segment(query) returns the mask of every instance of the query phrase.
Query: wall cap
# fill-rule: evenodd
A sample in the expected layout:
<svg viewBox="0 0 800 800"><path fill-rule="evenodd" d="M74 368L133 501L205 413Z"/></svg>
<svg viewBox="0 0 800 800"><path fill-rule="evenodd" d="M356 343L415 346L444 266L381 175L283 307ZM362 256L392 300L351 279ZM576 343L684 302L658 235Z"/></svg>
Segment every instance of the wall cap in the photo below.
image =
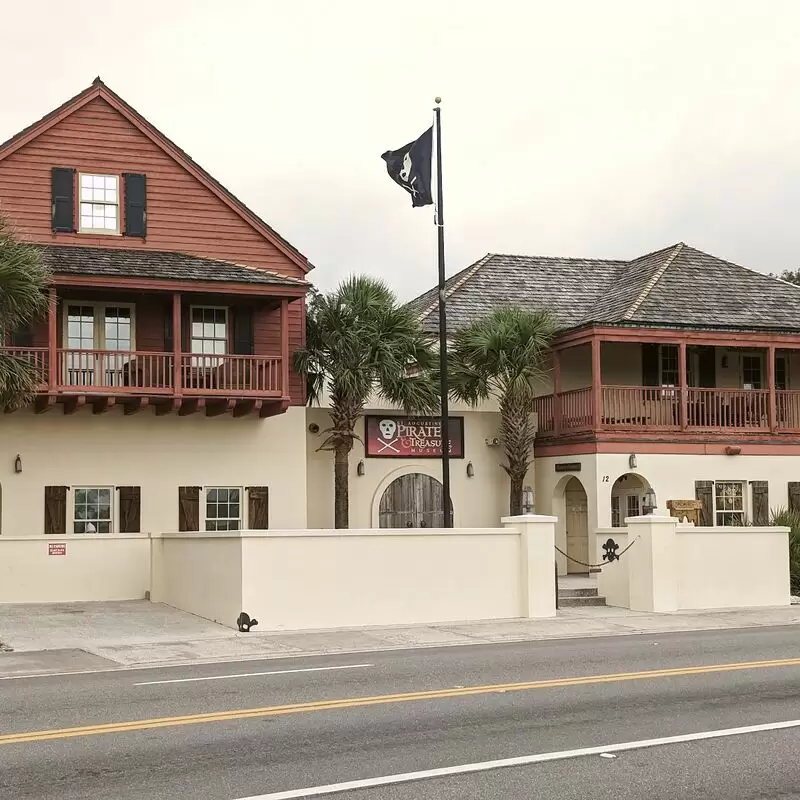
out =
<svg viewBox="0 0 800 800"><path fill-rule="evenodd" d="M524 515L506 516L501 518L501 523L505 525L544 523L555 523L558 521L558 517L554 516L529 514L530 515Z"/></svg>

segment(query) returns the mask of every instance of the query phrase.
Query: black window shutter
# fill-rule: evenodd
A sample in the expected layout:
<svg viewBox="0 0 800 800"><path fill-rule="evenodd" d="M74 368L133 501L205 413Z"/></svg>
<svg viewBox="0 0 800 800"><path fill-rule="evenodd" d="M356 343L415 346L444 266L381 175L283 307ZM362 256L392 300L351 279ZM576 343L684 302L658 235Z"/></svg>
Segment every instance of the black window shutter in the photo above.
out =
<svg viewBox="0 0 800 800"><path fill-rule="evenodd" d="M34 334L33 329L30 325L25 327L14 330L11 335L11 346L25 348L34 346Z"/></svg>
<svg viewBox="0 0 800 800"><path fill-rule="evenodd" d="M700 526L713 526L713 481L695 481L695 495L697 500L701 501L699 521Z"/></svg>
<svg viewBox="0 0 800 800"><path fill-rule="evenodd" d="M659 386L659 346L656 344L642 344L641 348L642 360L642 386Z"/></svg>
<svg viewBox="0 0 800 800"><path fill-rule="evenodd" d="M146 176L142 174L124 173L125 211L125 235L144 238L146 234Z"/></svg>
<svg viewBox="0 0 800 800"><path fill-rule="evenodd" d="M198 532L200 527L199 501L200 497L200 487L179 487L179 531L183 531Z"/></svg>
<svg viewBox="0 0 800 800"><path fill-rule="evenodd" d="M45 486L44 493L44 529L45 535L58 535L66 533L66 517L67 495L68 487L64 486Z"/></svg>
<svg viewBox="0 0 800 800"><path fill-rule="evenodd" d="M698 349L698 385L702 388L716 388L716 357L714 347L702 347Z"/></svg>
<svg viewBox="0 0 800 800"><path fill-rule="evenodd" d="M251 355L254 353L253 330L253 316L251 308L241 307L232 309L233 316L234 338L234 354L243 355Z"/></svg>
<svg viewBox="0 0 800 800"><path fill-rule="evenodd" d="M174 352L173 326L173 306L171 301L165 306L164 319L164 352Z"/></svg>
<svg viewBox="0 0 800 800"><path fill-rule="evenodd" d="M118 488L119 494L119 518L120 516L119 529L119 533L137 533L141 532L141 491L139 486L123 486Z"/></svg>
<svg viewBox="0 0 800 800"><path fill-rule="evenodd" d="M252 530L260 530L269 528L269 488L265 486L259 487L248 487L248 528Z"/></svg>
<svg viewBox="0 0 800 800"><path fill-rule="evenodd" d="M752 481L753 517L753 524L756 526L765 526L769 525L769 512L768 481Z"/></svg>
<svg viewBox="0 0 800 800"><path fill-rule="evenodd" d="M56 167L51 169L51 201L52 231L57 232L75 232L74 219L74 179L75 169Z"/></svg>
<svg viewBox="0 0 800 800"><path fill-rule="evenodd" d="M788 507L790 511L800 511L800 482L788 482Z"/></svg>

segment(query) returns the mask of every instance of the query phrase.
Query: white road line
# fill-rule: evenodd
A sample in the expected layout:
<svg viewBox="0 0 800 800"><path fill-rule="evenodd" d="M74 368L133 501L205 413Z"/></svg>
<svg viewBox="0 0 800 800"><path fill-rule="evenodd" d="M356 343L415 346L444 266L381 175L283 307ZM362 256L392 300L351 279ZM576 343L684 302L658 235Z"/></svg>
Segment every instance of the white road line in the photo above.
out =
<svg viewBox="0 0 800 800"><path fill-rule="evenodd" d="M133 686L148 686L153 685L182 683L241 678L287 674L343 670L374 667L374 664L355 664L353 665L347 665L280 670L260 672L219 675L212 676L162 680L134 683Z"/></svg>
<svg viewBox="0 0 800 800"><path fill-rule="evenodd" d="M240 798L238 800L291 800L352 791L360 789L487 771L507 767L514 767L600 754L626 751L747 734L800 727L800 720L789 721L710 731L652 739L524 756L406 773L327 785Z"/></svg>

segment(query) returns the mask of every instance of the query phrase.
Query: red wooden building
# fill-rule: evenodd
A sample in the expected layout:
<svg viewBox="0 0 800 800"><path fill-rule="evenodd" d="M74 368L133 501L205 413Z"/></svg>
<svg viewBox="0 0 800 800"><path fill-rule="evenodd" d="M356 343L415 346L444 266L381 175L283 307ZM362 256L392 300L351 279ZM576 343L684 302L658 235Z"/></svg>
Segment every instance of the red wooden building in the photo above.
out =
<svg viewBox="0 0 800 800"><path fill-rule="evenodd" d="M290 369L293 351L303 343L307 259L99 79L88 88L0 146L0 212L11 220L21 236L41 245L54 274L49 319L25 331L7 332L6 348L40 365L44 381L34 409L40 413L60 404L66 414L88 405L98 414L120 404L128 415L152 405L156 415L193 413L272 416L304 402L303 380Z"/></svg>

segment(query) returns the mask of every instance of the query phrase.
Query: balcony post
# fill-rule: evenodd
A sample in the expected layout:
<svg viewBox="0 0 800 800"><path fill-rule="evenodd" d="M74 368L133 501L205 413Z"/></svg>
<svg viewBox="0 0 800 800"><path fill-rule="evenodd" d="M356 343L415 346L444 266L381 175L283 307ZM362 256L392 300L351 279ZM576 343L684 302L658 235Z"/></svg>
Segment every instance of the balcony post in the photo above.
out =
<svg viewBox="0 0 800 800"><path fill-rule="evenodd" d="M288 321L289 317L288 310L289 307L288 298L281 298L281 305L280 317L281 325L281 391L284 398L289 397L289 326Z"/></svg>
<svg viewBox="0 0 800 800"><path fill-rule="evenodd" d="M602 422L603 412L602 382L601 379L601 340L597 337L592 337L591 342L592 370L592 395L593 405L592 409L593 427L595 431L600 430Z"/></svg>
<svg viewBox="0 0 800 800"><path fill-rule="evenodd" d="M49 361L48 372L48 387L50 392L54 392L58 384L58 377L61 371L58 361L57 334L57 299L55 287L50 287L49 292L48 325L49 326L48 339L48 357Z"/></svg>
<svg viewBox="0 0 800 800"><path fill-rule="evenodd" d="M679 397L680 405L680 429L685 431L688 427L688 393L687 370L687 357L686 342L680 342L678 346Z"/></svg>
<svg viewBox="0 0 800 800"><path fill-rule="evenodd" d="M553 350L553 396L554 434L556 437L560 435L562 420L562 414L560 394L561 390L561 375L560 354L560 350Z"/></svg>
<svg viewBox="0 0 800 800"><path fill-rule="evenodd" d="M771 432L775 432L777 425L777 411L775 377L775 346L769 344L767 354L767 376L769 395L769 407L768 414L769 428Z"/></svg>
<svg viewBox="0 0 800 800"><path fill-rule="evenodd" d="M180 293L176 292L173 295L172 324L173 350L173 391L176 396L182 395L181 367L182 345L182 299Z"/></svg>

